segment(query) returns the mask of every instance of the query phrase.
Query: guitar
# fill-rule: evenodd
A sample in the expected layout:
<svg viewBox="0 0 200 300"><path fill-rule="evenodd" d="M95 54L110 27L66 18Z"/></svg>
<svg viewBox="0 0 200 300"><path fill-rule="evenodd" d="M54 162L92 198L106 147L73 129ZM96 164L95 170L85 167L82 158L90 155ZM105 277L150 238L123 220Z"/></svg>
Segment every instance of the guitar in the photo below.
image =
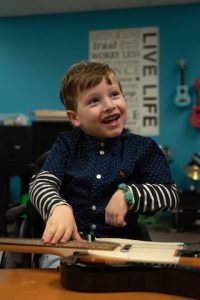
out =
<svg viewBox="0 0 200 300"><path fill-rule="evenodd" d="M185 83L185 65L186 65L184 60L180 60L178 63L180 75L180 83L177 87L177 90L175 98L175 104L180 107L185 107L190 105L191 101L191 99L188 91L188 87Z"/></svg>
<svg viewBox="0 0 200 300"><path fill-rule="evenodd" d="M63 287L78 291L104 292L129 291L146 291L159 292L194 297L199 299L200 295L200 287L199 283L200 277L200 258L194 256L199 256L200 252L200 244L149 242L124 239L98 239L93 242L86 242L70 241L65 244L44 244L38 239L0 238L0 250L13 252L38 253L47 253L61 256L60 269L60 280Z"/></svg>
<svg viewBox="0 0 200 300"><path fill-rule="evenodd" d="M200 78L198 78L194 80L194 86L196 97L196 102L194 106L192 108L191 123L191 125L195 128L200 128Z"/></svg>

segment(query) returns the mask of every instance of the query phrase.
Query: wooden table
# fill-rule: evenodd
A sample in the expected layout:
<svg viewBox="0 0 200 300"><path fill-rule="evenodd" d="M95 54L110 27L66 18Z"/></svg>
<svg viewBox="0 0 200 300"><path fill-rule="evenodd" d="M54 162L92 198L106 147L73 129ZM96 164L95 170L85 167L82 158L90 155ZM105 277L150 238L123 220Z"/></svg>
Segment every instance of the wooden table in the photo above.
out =
<svg viewBox="0 0 200 300"><path fill-rule="evenodd" d="M69 290L63 288L60 283L60 276L59 272L55 270L33 269L0 269L0 298L3 300L71 300L106 300L104 299L113 300L119 300L123 299L130 300L158 300L156 299L165 300L178 300L189 299L182 297L156 293L132 292L100 293L87 293L77 292ZM78 277L77 280L78 283Z"/></svg>

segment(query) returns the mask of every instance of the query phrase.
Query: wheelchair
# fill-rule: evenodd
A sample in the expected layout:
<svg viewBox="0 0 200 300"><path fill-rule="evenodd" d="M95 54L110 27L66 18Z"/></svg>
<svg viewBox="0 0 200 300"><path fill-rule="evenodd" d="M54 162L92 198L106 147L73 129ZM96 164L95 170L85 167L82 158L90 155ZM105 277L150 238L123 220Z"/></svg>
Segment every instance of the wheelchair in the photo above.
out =
<svg viewBox="0 0 200 300"><path fill-rule="evenodd" d="M5 216L6 218L7 224L13 224L13 229L11 237L20 238L41 238L43 232L45 227L44 221L34 206L28 201L26 205L22 204L16 206L11 208L7 211ZM40 256L39 254L19 253L13 253L4 251L0 263L0 268L38 268L39 266L38 261ZM141 238L141 240L147 241L151 241L150 235L146 227L142 222L138 220L138 225L139 235ZM40 172L39 171L47 156L49 152L48 150L38 158L35 163L34 173Z"/></svg>
<svg viewBox="0 0 200 300"><path fill-rule="evenodd" d="M29 237L37 238L41 237L45 227L44 221L42 219L40 215L37 211L31 204L28 200L27 204L21 204L8 209L5 216L6 221L7 225L11 224L13 228L12 232L10 237L17 238L31 238ZM34 254L20 253L13 253L4 251L1 258L0 263L0 268L27 268L36 267L37 263L38 255ZM37 173L40 169L46 158L49 152L49 151L44 153L36 160L34 168L33 173Z"/></svg>

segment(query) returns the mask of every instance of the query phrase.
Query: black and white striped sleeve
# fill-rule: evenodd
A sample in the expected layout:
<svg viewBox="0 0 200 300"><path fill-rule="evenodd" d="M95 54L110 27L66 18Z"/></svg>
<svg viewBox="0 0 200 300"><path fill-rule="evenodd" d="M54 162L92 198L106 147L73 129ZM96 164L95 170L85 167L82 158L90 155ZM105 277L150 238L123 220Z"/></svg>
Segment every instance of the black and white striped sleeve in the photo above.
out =
<svg viewBox="0 0 200 300"><path fill-rule="evenodd" d="M165 210L176 210L177 207L179 202L179 197L176 186L175 184L167 185L169 184L151 184L145 183L147 184L133 184L129 186L130 190L133 194L133 203L132 210L137 213L142 214L154 213L158 211Z"/></svg>
<svg viewBox="0 0 200 300"><path fill-rule="evenodd" d="M60 197L59 192L61 184L60 180L57 177L46 171L42 171L36 175L33 175L30 182L29 191L30 200L31 202L36 208L42 217L45 221L47 220L51 212L52 208L58 205L69 205L65 200Z"/></svg>

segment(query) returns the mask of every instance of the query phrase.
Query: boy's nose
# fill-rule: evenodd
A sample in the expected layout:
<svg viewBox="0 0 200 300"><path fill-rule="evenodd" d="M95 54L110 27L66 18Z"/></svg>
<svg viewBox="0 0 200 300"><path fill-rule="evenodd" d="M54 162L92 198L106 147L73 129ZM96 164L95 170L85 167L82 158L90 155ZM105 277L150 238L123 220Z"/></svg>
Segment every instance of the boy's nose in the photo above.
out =
<svg viewBox="0 0 200 300"><path fill-rule="evenodd" d="M114 102L110 99L106 98L108 99L105 99L104 104L104 110L106 111L110 111L116 108L116 106Z"/></svg>

